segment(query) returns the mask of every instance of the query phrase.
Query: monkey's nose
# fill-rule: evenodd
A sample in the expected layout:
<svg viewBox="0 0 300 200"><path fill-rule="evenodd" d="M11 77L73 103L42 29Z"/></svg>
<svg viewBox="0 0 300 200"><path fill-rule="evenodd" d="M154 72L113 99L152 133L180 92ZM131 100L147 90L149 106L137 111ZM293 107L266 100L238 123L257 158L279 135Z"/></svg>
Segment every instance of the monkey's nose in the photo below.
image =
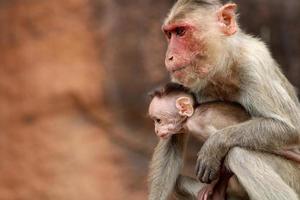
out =
<svg viewBox="0 0 300 200"><path fill-rule="evenodd" d="M172 56L171 55L168 59L169 61L173 61L174 57Z"/></svg>

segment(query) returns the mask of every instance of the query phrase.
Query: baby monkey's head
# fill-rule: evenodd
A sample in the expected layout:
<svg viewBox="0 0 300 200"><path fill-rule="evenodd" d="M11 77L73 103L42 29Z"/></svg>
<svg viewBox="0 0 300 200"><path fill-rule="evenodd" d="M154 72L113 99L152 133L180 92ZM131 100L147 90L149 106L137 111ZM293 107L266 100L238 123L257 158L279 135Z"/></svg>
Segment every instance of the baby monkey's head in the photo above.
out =
<svg viewBox="0 0 300 200"><path fill-rule="evenodd" d="M183 126L187 119L192 116L194 112L194 108L196 105L196 101L194 96L189 89L179 84L175 83L169 83L163 87L157 89L153 91L150 95L152 99L149 108L149 116L154 120L155 126L155 131L158 136L165 139L174 134L181 133L185 132Z"/></svg>

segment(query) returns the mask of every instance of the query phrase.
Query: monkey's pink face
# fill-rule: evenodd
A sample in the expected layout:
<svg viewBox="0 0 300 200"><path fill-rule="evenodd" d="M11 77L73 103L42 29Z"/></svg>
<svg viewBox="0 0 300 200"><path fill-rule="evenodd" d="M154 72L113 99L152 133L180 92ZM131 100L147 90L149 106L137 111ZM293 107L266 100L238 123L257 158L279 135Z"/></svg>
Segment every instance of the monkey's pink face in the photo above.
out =
<svg viewBox="0 0 300 200"><path fill-rule="evenodd" d="M184 122L186 118L182 116L178 113L178 109L176 108L175 103L176 99L173 97L165 97L161 98L155 97L150 104L149 109L149 114L152 119L153 119L155 127L155 133L156 133L158 137L165 139L171 136L171 135L179 133L183 131L183 122Z"/></svg>
<svg viewBox="0 0 300 200"><path fill-rule="evenodd" d="M199 34L199 31L193 26L189 24L185 23L173 23L175 24L165 25L162 28L165 34L168 41L168 48L166 53L165 64L167 69L170 73L172 77L179 81L182 84L188 86L194 82L198 78L205 78L209 72L211 68L207 61L206 48L203 42L195 37L195 33Z"/></svg>

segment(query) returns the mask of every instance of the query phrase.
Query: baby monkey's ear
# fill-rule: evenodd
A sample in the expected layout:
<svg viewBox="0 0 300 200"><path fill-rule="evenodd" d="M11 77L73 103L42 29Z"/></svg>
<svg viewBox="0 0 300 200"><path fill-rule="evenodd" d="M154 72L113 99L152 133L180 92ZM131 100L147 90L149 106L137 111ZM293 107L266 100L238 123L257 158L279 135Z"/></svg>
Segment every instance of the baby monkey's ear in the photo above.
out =
<svg viewBox="0 0 300 200"><path fill-rule="evenodd" d="M181 97L176 100L176 107L179 111L179 113L181 116L185 116L190 117L192 116L194 112L193 103L191 99L192 98L186 97Z"/></svg>

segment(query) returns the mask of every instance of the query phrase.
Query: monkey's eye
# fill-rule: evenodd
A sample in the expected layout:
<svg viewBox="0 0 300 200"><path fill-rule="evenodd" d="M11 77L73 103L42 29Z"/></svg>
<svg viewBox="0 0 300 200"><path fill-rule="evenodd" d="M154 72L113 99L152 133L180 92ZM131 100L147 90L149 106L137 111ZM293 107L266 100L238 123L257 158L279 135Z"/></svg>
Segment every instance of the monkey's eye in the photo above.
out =
<svg viewBox="0 0 300 200"><path fill-rule="evenodd" d="M171 39L172 35L173 34L169 31L165 31L165 34L168 39Z"/></svg>
<svg viewBox="0 0 300 200"><path fill-rule="evenodd" d="M176 35L182 37L180 36L184 36L186 32L186 29L183 27L177 27L175 30Z"/></svg>
<svg viewBox="0 0 300 200"><path fill-rule="evenodd" d="M154 119L155 122L159 124L161 123L161 119L155 118L157 119Z"/></svg>

